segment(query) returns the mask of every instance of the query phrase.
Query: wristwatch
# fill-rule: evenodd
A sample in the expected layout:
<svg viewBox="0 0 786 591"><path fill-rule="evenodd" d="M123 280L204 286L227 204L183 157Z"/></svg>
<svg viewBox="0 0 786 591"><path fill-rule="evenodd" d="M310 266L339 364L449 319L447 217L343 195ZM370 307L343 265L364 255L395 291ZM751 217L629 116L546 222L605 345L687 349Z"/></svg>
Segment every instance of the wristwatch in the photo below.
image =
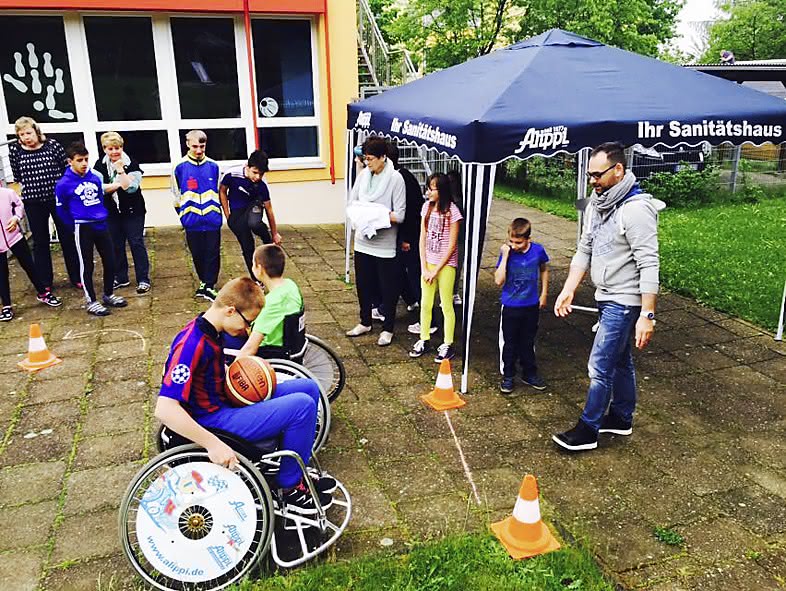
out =
<svg viewBox="0 0 786 591"><path fill-rule="evenodd" d="M651 311L650 312L642 311L640 313L640 317L646 318L650 320L654 321L655 317L655 313Z"/></svg>

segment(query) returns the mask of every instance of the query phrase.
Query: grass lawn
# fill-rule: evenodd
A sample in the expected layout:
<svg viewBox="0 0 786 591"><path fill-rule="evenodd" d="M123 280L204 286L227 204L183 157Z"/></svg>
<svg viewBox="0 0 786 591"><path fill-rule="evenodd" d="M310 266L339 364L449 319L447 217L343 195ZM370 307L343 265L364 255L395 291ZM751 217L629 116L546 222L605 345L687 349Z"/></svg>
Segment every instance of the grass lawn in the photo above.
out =
<svg viewBox="0 0 786 591"><path fill-rule="evenodd" d="M786 194L752 204L725 204L686 209L667 209L662 212L659 227L661 253L661 280L667 289L689 296L705 304L747 320L773 332L776 328L786 273ZM573 204L566 200L527 194L507 186L494 190L497 197L511 200L570 219L576 220Z"/></svg>
<svg viewBox="0 0 786 591"><path fill-rule="evenodd" d="M603 577L590 554L582 549L568 548L529 560L513 561L492 535L475 534L449 537L440 541L416 546L407 554L369 556L336 563L303 568L290 573L243 584L238 588L242 591L511 591L527 590L536 591L612 591L615 587Z"/></svg>

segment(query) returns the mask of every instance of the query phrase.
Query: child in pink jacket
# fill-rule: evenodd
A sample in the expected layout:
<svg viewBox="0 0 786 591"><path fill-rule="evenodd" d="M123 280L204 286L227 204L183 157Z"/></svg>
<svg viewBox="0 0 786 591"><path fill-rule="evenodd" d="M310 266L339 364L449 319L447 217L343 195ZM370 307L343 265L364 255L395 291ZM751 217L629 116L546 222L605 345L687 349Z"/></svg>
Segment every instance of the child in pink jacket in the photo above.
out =
<svg viewBox="0 0 786 591"><path fill-rule="evenodd" d="M0 299L2 306L0 313L0 321L10 321L14 316L11 300L8 261L7 255L9 251L14 255L36 289L37 301L56 308L62 304L61 300L52 293L51 286L45 286L38 277L27 241L22 232L19 223L24 216L24 209L21 199L13 190L0 187Z"/></svg>

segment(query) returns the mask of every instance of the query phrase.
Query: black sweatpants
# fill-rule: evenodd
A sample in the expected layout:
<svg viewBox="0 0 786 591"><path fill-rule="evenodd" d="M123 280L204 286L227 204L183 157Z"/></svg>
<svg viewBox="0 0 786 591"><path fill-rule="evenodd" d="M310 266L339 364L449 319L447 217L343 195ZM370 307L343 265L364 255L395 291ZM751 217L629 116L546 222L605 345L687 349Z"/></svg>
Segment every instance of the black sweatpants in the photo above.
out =
<svg viewBox="0 0 786 591"><path fill-rule="evenodd" d="M373 302L372 300L376 291L376 283L378 282L385 318L383 325L383 331L393 332L396 310L396 304L402 289L401 283L402 277L399 265L396 258L382 258L355 251L354 256L355 275L360 311L360 322L365 326L372 326L371 314Z"/></svg>
<svg viewBox="0 0 786 591"><path fill-rule="evenodd" d="M54 200L45 202L24 201L25 213L31 230L33 244L32 255L39 277L46 287L53 287L53 267L50 249L49 218L53 217L70 282L74 284L80 282L80 267L73 229L62 222L56 213L56 206Z"/></svg>
<svg viewBox="0 0 786 591"><path fill-rule="evenodd" d="M236 237L240 245L243 257L250 275L252 279L257 280L252 271L253 255L256 246L254 235L258 236L262 240L263 244L268 244L272 243L271 235L267 225L263 222L252 231L248 224L248 212L253 203L242 209L231 209L229 218L227 222L230 229Z"/></svg>
<svg viewBox="0 0 786 591"><path fill-rule="evenodd" d="M523 378L538 374L534 348L539 319L539 306L511 307L503 305L501 309L500 331L499 335L501 360L500 370L504 377L514 377L516 373L516 360L520 363Z"/></svg>
<svg viewBox="0 0 786 591"><path fill-rule="evenodd" d="M195 269L200 282L204 283L207 287L214 288L217 282L220 269L220 245L221 235L220 228L216 230L198 231L192 231L186 230L186 240L191 253Z"/></svg>
<svg viewBox="0 0 786 591"><path fill-rule="evenodd" d="M90 223L76 224L74 233L80 265L81 282L88 302L96 301L96 294L93 281L94 265L94 246L102 260L103 273L103 294L109 296L113 295L113 283L115 275L115 265L112 239L106 222Z"/></svg>
<svg viewBox="0 0 786 591"><path fill-rule="evenodd" d="M37 294L43 293L47 288L40 279L31 254L26 238L22 238L11 247L10 250L18 261L21 268L23 269L34 286ZM8 260L7 253L0 253L0 300L3 306L11 306L10 281Z"/></svg>
<svg viewBox="0 0 786 591"><path fill-rule="evenodd" d="M397 255L398 262L402 276L401 282L402 286L401 295L407 305L412 305L421 301L421 272L419 246L417 243L410 243L410 250L405 252L401 249L401 245L398 246Z"/></svg>

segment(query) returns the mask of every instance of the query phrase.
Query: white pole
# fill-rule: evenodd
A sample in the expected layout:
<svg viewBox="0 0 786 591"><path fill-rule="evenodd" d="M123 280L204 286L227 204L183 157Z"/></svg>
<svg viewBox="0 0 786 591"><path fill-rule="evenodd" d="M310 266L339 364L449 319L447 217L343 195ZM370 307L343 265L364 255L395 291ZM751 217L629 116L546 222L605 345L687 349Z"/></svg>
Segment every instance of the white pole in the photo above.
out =
<svg viewBox="0 0 786 591"><path fill-rule="evenodd" d="M786 306L786 281L784 284L784 290L780 310L779 321L777 331L775 337L775 341L782 341L783 337L784 321L784 309Z"/></svg>

